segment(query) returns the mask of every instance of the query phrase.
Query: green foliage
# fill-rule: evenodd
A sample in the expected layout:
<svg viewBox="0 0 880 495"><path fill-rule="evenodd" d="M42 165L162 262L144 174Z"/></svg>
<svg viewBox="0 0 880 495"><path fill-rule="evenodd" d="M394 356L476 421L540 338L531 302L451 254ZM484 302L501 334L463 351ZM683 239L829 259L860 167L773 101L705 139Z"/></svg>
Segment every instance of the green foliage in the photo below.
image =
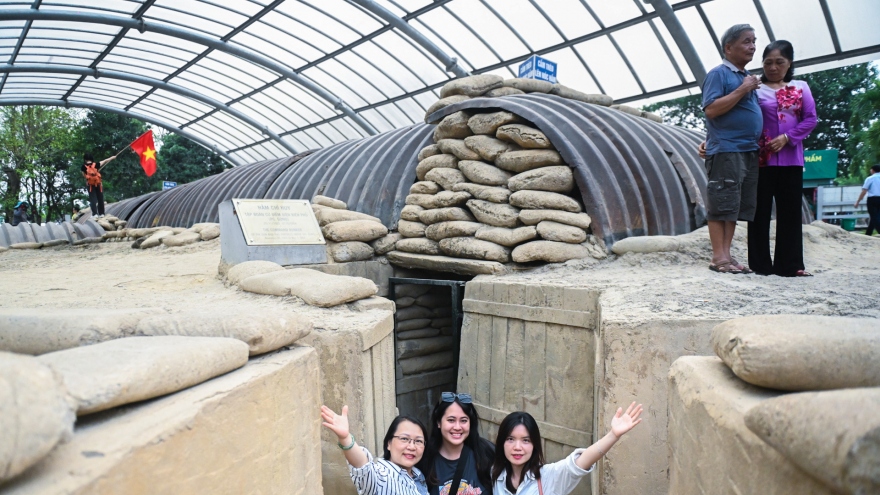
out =
<svg viewBox="0 0 880 495"><path fill-rule="evenodd" d="M877 87L878 70L869 63L865 63L797 76L809 84L817 107L818 124L816 128L804 142L805 149L839 149L838 174L843 178L852 176L854 181L864 177L867 166L880 162L880 126L877 122L880 117L880 91ZM701 107L702 95L692 95L646 106L644 110L660 114L666 122L702 132L706 131L704 117ZM871 91L864 93L871 86Z"/></svg>
<svg viewBox="0 0 880 495"><path fill-rule="evenodd" d="M159 151L157 161L158 167L155 176L167 181L174 181L180 184L186 183L219 173L227 169L228 165L218 155L185 137L176 134L170 133L163 138L162 145Z"/></svg>
<svg viewBox="0 0 880 495"><path fill-rule="evenodd" d="M148 125L138 120L113 113L89 110L82 122L78 142L69 172L69 176L73 184L80 192L80 197L86 204L88 199L86 184L81 172L84 153L91 153L95 160L99 162L117 153L123 148L149 129ZM137 154L129 149L121 153L118 158L105 166L101 172L106 202L114 202L160 189L161 180L156 173L151 177L147 177L141 165Z"/></svg>
<svg viewBox="0 0 880 495"><path fill-rule="evenodd" d="M804 142L805 149L839 149L838 175L845 176L850 174L853 156L856 151L853 141L848 142L851 135L859 131L849 124L853 115L853 106L859 94L863 93L877 77L877 70L868 63L863 63L804 75L796 77L808 82L815 101L818 119L817 127Z"/></svg>
<svg viewBox="0 0 880 495"><path fill-rule="evenodd" d="M880 79L875 79L869 89L864 93L857 96L852 103L853 111L850 126L853 132L847 139L847 147L852 154L852 160L848 172L848 176L860 184L868 174L868 168L880 163Z"/></svg>
<svg viewBox="0 0 880 495"><path fill-rule="evenodd" d="M48 219L57 219L70 212L73 190L67 178L67 172L70 165L69 150L76 141L76 118L66 109L22 106L0 108L0 206L6 218L10 220L14 204L20 200L27 200L32 206L30 212L31 220L39 222Z"/></svg>
<svg viewBox="0 0 880 495"><path fill-rule="evenodd" d="M91 153L98 162L117 153L149 128L144 122L112 113L71 110L36 106L32 107L0 107L0 216L11 219L13 205L21 199L32 204L31 219L38 222L58 219L71 212L75 202L84 207L88 199L86 183L81 171L84 153ZM157 172L151 177L146 177L136 153L126 150L102 170L105 200L113 202L161 189L161 181L168 180L184 183L222 172L228 166L219 156L195 143L176 134L167 134L163 139L158 133L155 137L159 152L157 158Z"/></svg>
<svg viewBox="0 0 880 495"><path fill-rule="evenodd" d="M698 94L678 98L645 106L643 110L661 115L666 123L706 133L706 126L704 116L702 109L702 95Z"/></svg>

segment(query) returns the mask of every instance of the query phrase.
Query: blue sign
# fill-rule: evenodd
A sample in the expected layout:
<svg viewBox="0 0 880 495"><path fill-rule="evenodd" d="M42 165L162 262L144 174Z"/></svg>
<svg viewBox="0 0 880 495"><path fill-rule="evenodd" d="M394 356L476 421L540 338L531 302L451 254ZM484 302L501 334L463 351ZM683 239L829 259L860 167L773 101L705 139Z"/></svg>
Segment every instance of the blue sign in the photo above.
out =
<svg viewBox="0 0 880 495"><path fill-rule="evenodd" d="M169 181L163 181L163 190L166 190L171 189L177 186L177 182Z"/></svg>
<svg viewBox="0 0 880 495"><path fill-rule="evenodd" d="M533 55L519 66L519 77L547 81L553 83L557 83L557 65L556 63L535 55Z"/></svg>

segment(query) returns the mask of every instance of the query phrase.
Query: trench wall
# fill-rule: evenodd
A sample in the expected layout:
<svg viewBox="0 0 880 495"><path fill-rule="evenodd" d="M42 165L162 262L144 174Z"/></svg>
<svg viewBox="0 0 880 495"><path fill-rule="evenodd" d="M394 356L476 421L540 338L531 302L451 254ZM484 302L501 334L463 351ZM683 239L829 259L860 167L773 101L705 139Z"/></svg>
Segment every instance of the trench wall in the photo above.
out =
<svg viewBox="0 0 880 495"><path fill-rule="evenodd" d="M321 492L320 424L315 418L321 402L320 376L317 353L310 347L299 347L254 358L240 369L171 395L80 418L73 439L57 447L44 459L0 488L5 495L118 494L158 493L191 494L237 494L248 493L309 495Z"/></svg>
<svg viewBox="0 0 880 495"><path fill-rule="evenodd" d="M661 320L634 323L602 312L602 295L598 290L545 284L507 283L503 279L477 278L466 285L457 391L472 393L481 419L480 432L494 442L498 425L507 413L523 409L539 420L547 462L559 461L577 447L586 447L606 433L617 407L636 401L645 404L644 423L624 437L598 465L596 471L574 493L611 495L668 493L670 464L667 408L669 385L666 378L672 362L682 356L713 355L709 338L712 328L722 320Z"/></svg>
<svg viewBox="0 0 880 495"><path fill-rule="evenodd" d="M521 410L531 413L538 422L544 443L544 452L547 463L561 460L575 448L590 445L594 434L594 412L595 362L597 342L598 292L594 290L544 285L510 283L476 280L466 284L458 385L458 391L471 393L481 421L480 433L494 443L499 423L511 412ZM579 495L592 493L590 483L582 482L573 493Z"/></svg>

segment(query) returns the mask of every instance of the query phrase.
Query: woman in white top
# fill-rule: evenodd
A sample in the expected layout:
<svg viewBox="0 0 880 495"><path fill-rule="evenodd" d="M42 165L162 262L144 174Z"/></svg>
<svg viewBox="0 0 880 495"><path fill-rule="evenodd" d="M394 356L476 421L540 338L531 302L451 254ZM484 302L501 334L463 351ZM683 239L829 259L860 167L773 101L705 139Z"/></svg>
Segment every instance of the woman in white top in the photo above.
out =
<svg viewBox="0 0 880 495"><path fill-rule="evenodd" d="M338 445L342 450L349 465L351 477L359 495L427 495L427 488L424 477L416 465L422 458L425 446L426 430L422 422L415 418L403 415L397 416L392 422L383 441L385 451L382 459L374 460L367 448L358 445L349 430L348 407L344 405L341 416L326 406L321 406L322 425L334 432L338 438Z"/></svg>
<svg viewBox="0 0 880 495"><path fill-rule="evenodd" d="M496 456L492 471L495 495L566 495L573 491L583 477L592 471L596 463L618 441L620 437L641 422L642 405L634 402L624 411L619 407L611 423L611 431L588 448L576 449L571 455L560 461L545 465L539 428L533 417L526 412L515 412L508 415L500 424L496 444Z"/></svg>

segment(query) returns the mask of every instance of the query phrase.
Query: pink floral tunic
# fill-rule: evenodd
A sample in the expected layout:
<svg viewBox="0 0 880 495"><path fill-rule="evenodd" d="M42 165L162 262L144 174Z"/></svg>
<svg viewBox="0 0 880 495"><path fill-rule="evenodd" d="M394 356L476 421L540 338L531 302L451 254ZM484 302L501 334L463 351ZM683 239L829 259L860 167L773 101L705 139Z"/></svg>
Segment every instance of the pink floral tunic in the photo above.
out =
<svg viewBox="0 0 880 495"><path fill-rule="evenodd" d="M798 80L792 80L783 88L776 90L762 84L757 91L763 118L763 130L759 142L759 166L804 166L803 141L815 128L817 123L815 104L808 83ZM790 141L777 153L772 153L769 148L769 141L782 134L787 134Z"/></svg>

